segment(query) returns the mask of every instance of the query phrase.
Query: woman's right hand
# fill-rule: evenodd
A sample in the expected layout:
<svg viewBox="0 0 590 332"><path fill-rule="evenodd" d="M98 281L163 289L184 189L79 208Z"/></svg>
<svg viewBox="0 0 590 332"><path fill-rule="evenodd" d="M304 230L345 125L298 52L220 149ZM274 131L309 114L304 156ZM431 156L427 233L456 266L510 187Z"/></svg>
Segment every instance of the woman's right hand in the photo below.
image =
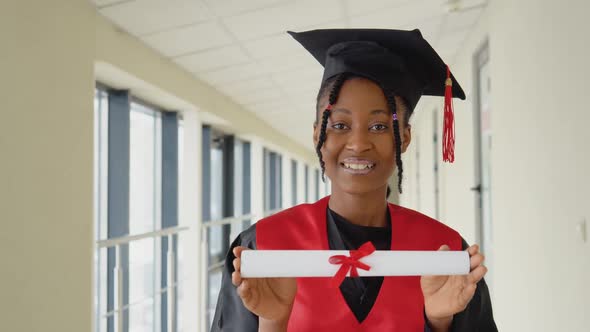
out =
<svg viewBox="0 0 590 332"><path fill-rule="evenodd" d="M237 287L237 291L244 305L247 309L261 318L275 324L286 325L288 321L291 311L297 290L296 278L241 278L241 255L242 251L250 249L239 246L233 249L233 253L236 258L232 261L235 270L232 274L232 283Z"/></svg>

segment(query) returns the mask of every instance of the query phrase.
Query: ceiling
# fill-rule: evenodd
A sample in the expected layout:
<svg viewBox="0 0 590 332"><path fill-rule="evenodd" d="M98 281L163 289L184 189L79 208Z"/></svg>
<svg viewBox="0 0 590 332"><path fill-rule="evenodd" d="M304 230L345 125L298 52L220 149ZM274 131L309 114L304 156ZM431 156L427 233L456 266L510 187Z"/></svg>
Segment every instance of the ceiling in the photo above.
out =
<svg viewBox="0 0 590 332"><path fill-rule="evenodd" d="M117 25L247 109L281 132L311 149L311 129L315 114L315 99L322 75L322 68L286 31L300 31L322 28L366 28L419 29L446 62L450 62L477 21L487 0L289 0L93 0L99 12Z"/></svg>

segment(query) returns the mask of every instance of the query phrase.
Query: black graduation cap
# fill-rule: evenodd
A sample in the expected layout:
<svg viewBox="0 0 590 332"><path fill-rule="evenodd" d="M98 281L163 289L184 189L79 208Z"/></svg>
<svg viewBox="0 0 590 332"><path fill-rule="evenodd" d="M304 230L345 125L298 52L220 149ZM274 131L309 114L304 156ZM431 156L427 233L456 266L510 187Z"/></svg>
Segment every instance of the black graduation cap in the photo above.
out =
<svg viewBox="0 0 590 332"><path fill-rule="evenodd" d="M445 161L453 159L454 134L451 96L465 100L465 94L445 63L417 29L409 31L401 30L375 29L324 29L296 33L289 31L290 34L324 66L324 71L322 83L334 76L345 72L368 78L382 85L387 91L404 98L409 107L413 110L422 95L445 96L445 134L443 150L445 157Z"/></svg>

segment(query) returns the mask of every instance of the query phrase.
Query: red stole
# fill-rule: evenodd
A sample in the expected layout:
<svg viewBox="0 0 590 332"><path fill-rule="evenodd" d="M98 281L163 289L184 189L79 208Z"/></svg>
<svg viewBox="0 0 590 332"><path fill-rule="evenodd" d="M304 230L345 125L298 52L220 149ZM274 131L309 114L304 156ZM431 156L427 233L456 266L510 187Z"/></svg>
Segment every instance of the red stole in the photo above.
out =
<svg viewBox="0 0 590 332"><path fill-rule="evenodd" d="M344 332L373 331L424 331L424 318L423 313L424 303L419 277L385 277L378 296L370 312L363 322L359 323L347 304L339 289L330 285L330 278L297 278L298 289L288 327L289 332L335 331ZM329 195L315 203L299 205L259 221L256 226L256 245L258 249L293 250L329 250L326 218ZM461 237L456 231L437 221L419 213L393 204L389 204L392 226L391 250L436 250L443 244L448 244L452 250L462 250Z"/></svg>

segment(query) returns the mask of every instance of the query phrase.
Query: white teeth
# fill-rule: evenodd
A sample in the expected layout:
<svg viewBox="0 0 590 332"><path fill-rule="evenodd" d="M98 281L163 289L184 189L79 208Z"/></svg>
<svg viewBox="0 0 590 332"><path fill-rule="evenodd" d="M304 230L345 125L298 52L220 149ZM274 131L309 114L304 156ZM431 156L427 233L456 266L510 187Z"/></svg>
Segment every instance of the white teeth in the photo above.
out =
<svg viewBox="0 0 590 332"><path fill-rule="evenodd" d="M359 170L370 169L374 167L374 164L352 164L344 163L345 168L356 170Z"/></svg>

